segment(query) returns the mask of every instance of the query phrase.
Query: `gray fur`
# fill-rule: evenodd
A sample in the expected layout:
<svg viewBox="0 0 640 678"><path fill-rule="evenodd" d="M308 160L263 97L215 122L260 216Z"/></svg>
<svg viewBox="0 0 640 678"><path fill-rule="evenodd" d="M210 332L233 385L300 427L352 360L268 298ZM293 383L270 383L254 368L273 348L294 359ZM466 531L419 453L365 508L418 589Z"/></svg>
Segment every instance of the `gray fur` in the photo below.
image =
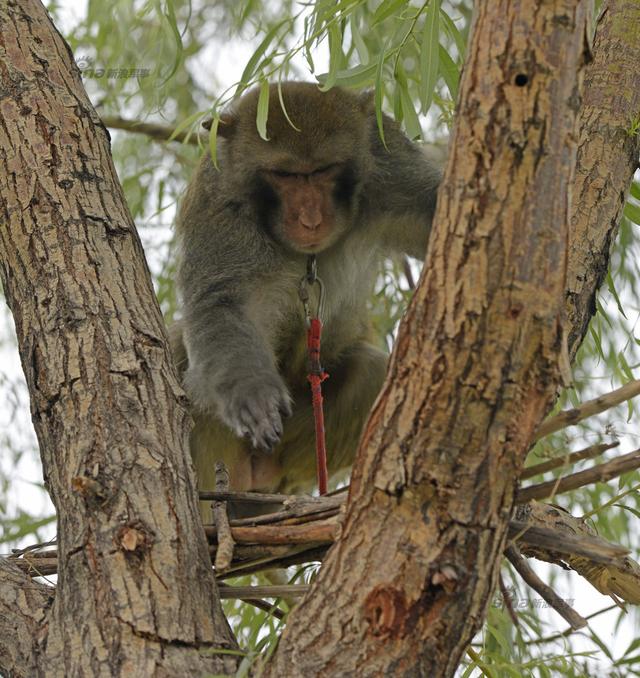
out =
<svg viewBox="0 0 640 678"><path fill-rule="evenodd" d="M260 140L255 129L255 94L249 92L230 115L230 130L220 142L218 171L206 154L185 193L178 219L180 251L178 287L183 306L182 339L189 360L183 380L199 417L220 420L236 434L249 440L253 448L276 450L293 408L310 407L308 402L298 403L306 385L304 369L292 368L305 332L302 308L297 293L298 283L305 271L306 256L281 240L277 223L270 233L261 228L261 216L247 189L257 171L299 153L305 161L325 163L335 158L353 163L355 180L351 201L338 213L335 241L317 255L318 273L326 287L322 359L329 372L357 373L360 383L371 375L373 389L362 383L342 386L350 399L344 413L329 412L337 426L357 413L357 433L362 422L383 377L384 357L366 342L370 333L366 304L371 294L380 257L400 252L424 258L440 174L418 147L407 139L392 120L385 118L386 149L380 139L373 111L364 98L338 89L322 95L312 84L288 83L284 85L285 104L293 122L303 129L298 133L281 120L276 106L269 113L271 142ZM305 135L305 128L314 130L313 145ZM352 434L345 436L345 444L354 445ZM333 133L328 122L340 128Z"/></svg>

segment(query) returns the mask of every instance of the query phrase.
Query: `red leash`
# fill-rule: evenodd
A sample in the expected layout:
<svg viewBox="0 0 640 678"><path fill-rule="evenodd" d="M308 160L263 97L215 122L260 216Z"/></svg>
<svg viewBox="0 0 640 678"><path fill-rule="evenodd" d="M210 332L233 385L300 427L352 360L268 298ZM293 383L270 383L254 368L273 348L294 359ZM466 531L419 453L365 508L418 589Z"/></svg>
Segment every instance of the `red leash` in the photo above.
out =
<svg viewBox="0 0 640 678"><path fill-rule="evenodd" d="M315 424L317 475L319 494L326 495L327 489L328 475L324 425L323 402L321 383L329 376L322 368L320 362L320 352L322 325L320 318L311 318L307 333L307 342L310 364L310 371L307 378L311 386L312 402Z"/></svg>
<svg viewBox="0 0 640 678"><path fill-rule="evenodd" d="M304 307L307 329L307 346L310 366L307 378L311 385L312 403L315 425L316 449L316 462L318 486L320 495L325 495L327 491L328 476L323 407L321 384L329 375L323 370L320 361L320 353L322 326L320 317L322 313L324 290L322 282L316 275L316 260L314 255L309 255L307 262L307 274L300 280L299 291L299 296ZM309 308L309 287L317 283L319 290L319 299L316 317L312 317Z"/></svg>

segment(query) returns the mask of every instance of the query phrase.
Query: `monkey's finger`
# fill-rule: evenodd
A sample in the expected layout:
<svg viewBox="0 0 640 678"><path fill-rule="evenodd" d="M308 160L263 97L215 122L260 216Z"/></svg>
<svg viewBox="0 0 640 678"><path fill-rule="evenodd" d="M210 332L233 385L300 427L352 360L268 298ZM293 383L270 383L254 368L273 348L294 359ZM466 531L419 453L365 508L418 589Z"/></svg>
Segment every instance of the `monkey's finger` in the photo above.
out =
<svg viewBox="0 0 640 678"><path fill-rule="evenodd" d="M264 421L258 428L254 430L252 437L253 446L257 449L270 453L280 440L280 435L276 432L276 428L270 421Z"/></svg>
<svg viewBox="0 0 640 678"><path fill-rule="evenodd" d="M259 406L254 403L240 410L240 416L244 426L250 432L250 436L253 447L266 451L271 451L275 445L279 442L282 432L282 427L281 418L275 407L265 408Z"/></svg>
<svg viewBox="0 0 640 678"><path fill-rule="evenodd" d="M268 417L263 420L260 427L261 431L261 438L262 444L261 449L271 452L275 446L279 443L283 430L282 420L277 408L272 408Z"/></svg>
<svg viewBox="0 0 640 678"><path fill-rule="evenodd" d="M278 408L279 414L284 417L290 417L292 414L292 398L288 397L282 400Z"/></svg>

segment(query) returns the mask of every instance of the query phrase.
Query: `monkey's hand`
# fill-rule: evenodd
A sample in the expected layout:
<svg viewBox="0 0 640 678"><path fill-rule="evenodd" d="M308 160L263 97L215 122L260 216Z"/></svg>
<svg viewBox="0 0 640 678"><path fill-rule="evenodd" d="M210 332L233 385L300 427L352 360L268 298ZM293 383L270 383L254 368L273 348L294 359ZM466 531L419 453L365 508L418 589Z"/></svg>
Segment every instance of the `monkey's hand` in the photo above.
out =
<svg viewBox="0 0 640 678"><path fill-rule="evenodd" d="M243 371L221 394L219 412L222 419L238 436L248 438L255 448L270 451L279 442L283 431L282 418L291 415L291 398L283 381L278 374L270 370L261 370L247 374Z"/></svg>

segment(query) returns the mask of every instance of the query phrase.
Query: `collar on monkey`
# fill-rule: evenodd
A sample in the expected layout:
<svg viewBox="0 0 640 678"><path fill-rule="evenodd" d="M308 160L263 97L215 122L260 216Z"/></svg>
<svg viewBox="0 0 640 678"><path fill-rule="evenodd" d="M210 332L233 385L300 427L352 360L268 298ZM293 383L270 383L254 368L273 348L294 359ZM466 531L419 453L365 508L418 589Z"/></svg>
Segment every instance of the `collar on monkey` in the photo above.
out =
<svg viewBox="0 0 640 678"><path fill-rule="evenodd" d="M304 310L307 329L307 347L309 359L309 372L307 378L310 383L315 424L316 450L316 463L319 494L324 496L327 492L328 475L324 425L323 402L321 384L329 375L323 370L320 361L320 351L322 327L322 316L324 297L324 287L322 281L317 275L317 264L315 255L310 255L307 259L307 271L300 281L298 291ZM309 290L314 284L318 285L319 291L317 311L314 317L311 313L309 302Z"/></svg>
<svg viewBox="0 0 640 678"><path fill-rule="evenodd" d="M307 328L310 326L312 315L310 308L310 290L314 285L318 285L318 302L315 317L322 320L324 308L324 297L325 293L323 281L317 275L317 266L316 255L312 255L307 256L306 273L302 277L298 286L298 294L304 308L305 320Z"/></svg>

